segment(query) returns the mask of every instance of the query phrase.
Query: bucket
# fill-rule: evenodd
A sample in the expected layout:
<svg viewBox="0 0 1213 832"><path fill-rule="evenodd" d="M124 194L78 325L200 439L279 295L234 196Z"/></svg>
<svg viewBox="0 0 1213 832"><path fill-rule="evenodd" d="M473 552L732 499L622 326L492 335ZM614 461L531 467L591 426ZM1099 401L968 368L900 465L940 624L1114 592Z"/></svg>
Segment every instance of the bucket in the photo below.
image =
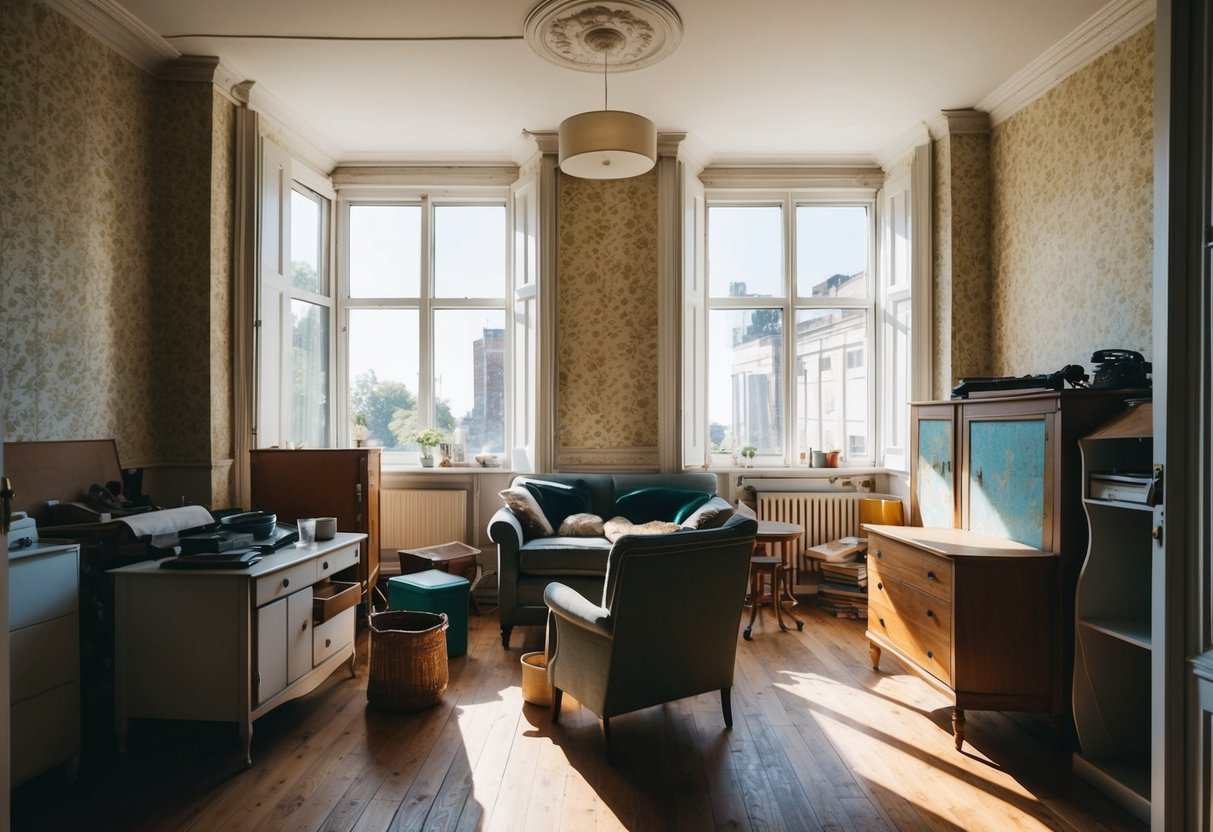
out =
<svg viewBox="0 0 1213 832"><path fill-rule="evenodd" d="M522 673L521 687L523 701L539 706L550 707L552 703L552 687L548 680L546 666L546 654L542 651L523 653L520 660Z"/></svg>

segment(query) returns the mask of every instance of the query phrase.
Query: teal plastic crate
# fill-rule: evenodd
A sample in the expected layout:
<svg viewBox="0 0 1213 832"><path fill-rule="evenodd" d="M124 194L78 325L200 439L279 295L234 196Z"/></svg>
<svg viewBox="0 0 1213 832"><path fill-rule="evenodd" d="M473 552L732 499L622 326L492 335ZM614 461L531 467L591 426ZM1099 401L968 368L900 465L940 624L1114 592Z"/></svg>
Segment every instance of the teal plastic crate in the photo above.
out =
<svg viewBox="0 0 1213 832"><path fill-rule="evenodd" d="M466 578L435 569L425 571L392 577L388 583L389 609L444 613L448 616L449 624L446 635L448 657L467 654L468 615L470 582Z"/></svg>

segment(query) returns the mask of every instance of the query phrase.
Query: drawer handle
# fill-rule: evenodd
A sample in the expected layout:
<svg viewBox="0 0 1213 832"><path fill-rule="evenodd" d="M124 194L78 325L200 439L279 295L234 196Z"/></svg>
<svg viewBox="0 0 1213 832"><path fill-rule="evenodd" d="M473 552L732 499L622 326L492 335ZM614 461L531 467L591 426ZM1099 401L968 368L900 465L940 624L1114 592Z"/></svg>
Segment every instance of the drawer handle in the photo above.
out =
<svg viewBox="0 0 1213 832"><path fill-rule="evenodd" d="M325 647L327 648L331 646L331 639L325 639Z"/></svg>
<svg viewBox="0 0 1213 832"><path fill-rule="evenodd" d="M934 614L932 609L928 608L926 612L927 617L934 617Z"/></svg>
<svg viewBox="0 0 1213 832"><path fill-rule="evenodd" d="M329 564L327 561L323 561L325 562L322 562L322 569L327 570L329 569Z"/></svg>
<svg viewBox="0 0 1213 832"><path fill-rule="evenodd" d="M876 549L875 553L877 558L882 558L882 554L881 550L877 549Z"/></svg>
<svg viewBox="0 0 1213 832"><path fill-rule="evenodd" d="M877 589L879 590L883 590L883 583L878 581L877 585Z"/></svg>
<svg viewBox="0 0 1213 832"><path fill-rule="evenodd" d="M926 577L930 580L938 580L936 574L931 570L927 570Z"/></svg>
<svg viewBox="0 0 1213 832"><path fill-rule="evenodd" d="M306 621L302 622L301 631L305 633L308 628L308 623L309 622Z"/></svg>
<svg viewBox="0 0 1213 832"><path fill-rule="evenodd" d="M883 618L879 618L878 620L880 625L885 628L885 622Z"/></svg>
<svg viewBox="0 0 1213 832"><path fill-rule="evenodd" d="M933 651L928 650L926 656L927 654L927 658L932 659L933 659Z"/></svg>
<svg viewBox="0 0 1213 832"><path fill-rule="evenodd" d="M282 585L284 589L285 588L289 587L290 582L288 578L284 578L282 581Z"/></svg>

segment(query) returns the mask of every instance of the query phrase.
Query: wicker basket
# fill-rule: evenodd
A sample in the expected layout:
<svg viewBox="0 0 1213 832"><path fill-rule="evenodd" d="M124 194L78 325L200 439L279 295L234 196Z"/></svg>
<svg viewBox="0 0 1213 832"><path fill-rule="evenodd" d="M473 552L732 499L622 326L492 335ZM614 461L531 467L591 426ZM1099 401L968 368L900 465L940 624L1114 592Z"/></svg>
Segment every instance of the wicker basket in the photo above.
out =
<svg viewBox="0 0 1213 832"><path fill-rule="evenodd" d="M367 696L369 704L377 708L398 711L413 711L439 704L447 687L449 678L445 632L448 626L446 613L396 610L370 614L371 644Z"/></svg>

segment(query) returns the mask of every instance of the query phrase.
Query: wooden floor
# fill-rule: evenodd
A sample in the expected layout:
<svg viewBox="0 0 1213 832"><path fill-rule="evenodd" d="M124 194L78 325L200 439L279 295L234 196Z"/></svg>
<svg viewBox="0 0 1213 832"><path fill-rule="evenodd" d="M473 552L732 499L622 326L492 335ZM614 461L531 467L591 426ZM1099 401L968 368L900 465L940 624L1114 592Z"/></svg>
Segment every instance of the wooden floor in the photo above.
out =
<svg viewBox="0 0 1213 832"><path fill-rule="evenodd" d="M234 726L134 720L127 755L83 760L77 785L66 787L59 772L49 772L13 792L13 829L364 830L408 829L515 830L666 829L705 830L1136 830L1144 827L1069 772L1069 753L1048 729L1046 717L970 712L964 752L955 751L949 729L950 709L939 695L886 657L879 673L871 670L861 621L839 620L802 606L805 632L780 633L766 611L749 642L739 640L732 731L725 730L716 693L616 718L611 724L618 761L605 765L598 721L566 695L561 724L552 726L545 710L520 701L518 656L542 644L540 628L516 629L511 651L501 650L495 613L471 618L468 656L451 661L451 684L441 705L420 714L396 715L367 710L365 697L367 633L360 631L358 679L339 670L312 694L276 709L254 724L252 769L241 769Z"/></svg>

